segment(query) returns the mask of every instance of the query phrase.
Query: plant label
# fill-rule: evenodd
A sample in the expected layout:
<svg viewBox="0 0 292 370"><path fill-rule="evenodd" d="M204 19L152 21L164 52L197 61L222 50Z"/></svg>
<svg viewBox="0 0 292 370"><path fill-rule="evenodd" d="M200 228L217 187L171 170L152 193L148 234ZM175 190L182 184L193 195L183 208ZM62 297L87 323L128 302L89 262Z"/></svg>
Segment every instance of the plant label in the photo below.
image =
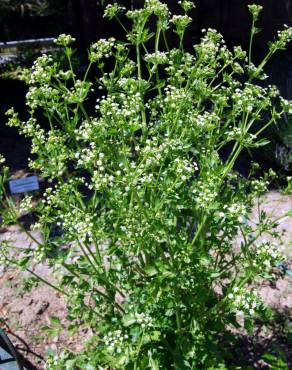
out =
<svg viewBox="0 0 292 370"><path fill-rule="evenodd" d="M31 176L25 178L13 180L9 181L9 186L11 194L15 194L24 193L36 190L39 190L39 184L37 176Z"/></svg>

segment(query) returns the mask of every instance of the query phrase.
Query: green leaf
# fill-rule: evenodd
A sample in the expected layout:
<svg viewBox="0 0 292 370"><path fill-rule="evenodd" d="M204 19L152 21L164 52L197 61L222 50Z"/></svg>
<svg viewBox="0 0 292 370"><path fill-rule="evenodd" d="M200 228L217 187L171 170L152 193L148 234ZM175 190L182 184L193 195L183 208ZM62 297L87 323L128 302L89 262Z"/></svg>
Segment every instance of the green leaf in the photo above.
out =
<svg viewBox="0 0 292 370"><path fill-rule="evenodd" d="M158 272L157 268L153 265L150 265L146 266L144 270L147 275L149 276L153 276L157 274Z"/></svg>
<svg viewBox="0 0 292 370"><path fill-rule="evenodd" d="M68 332L71 336L75 335L78 331L78 326L73 324L74 325L69 325L68 329L67 327Z"/></svg>
<svg viewBox="0 0 292 370"><path fill-rule="evenodd" d="M285 354L281 351L276 354L276 355L269 353L264 353L264 355L262 357L263 360L268 364L270 369L273 370L287 370L289 369L285 358Z"/></svg>
<svg viewBox="0 0 292 370"><path fill-rule="evenodd" d="M19 259L18 262L18 266L22 268L26 268L28 263L30 259L30 257L23 257Z"/></svg>
<svg viewBox="0 0 292 370"><path fill-rule="evenodd" d="M96 370L96 366L95 368L94 366L90 364L86 364L84 368L84 370Z"/></svg>
<svg viewBox="0 0 292 370"><path fill-rule="evenodd" d="M270 141L266 139L260 139L259 141L255 142L254 146L257 147L265 146L270 143Z"/></svg>
<svg viewBox="0 0 292 370"><path fill-rule="evenodd" d="M48 326L44 326L43 328L42 326L42 330L50 337L55 337L59 335L60 331L60 329L58 328L53 328Z"/></svg>
<svg viewBox="0 0 292 370"><path fill-rule="evenodd" d="M254 328L253 323L254 322L250 319L246 319L244 322L244 328L247 330L248 334L252 334Z"/></svg>
<svg viewBox="0 0 292 370"><path fill-rule="evenodd" d="M123 318L123 323L125 327L126 325L126 327L130 326L136 322L135 316L134 318L132 315L125 315Z"/></svg>
<svg viewBox="0 0 292 370"><path fill-rule="evenodd" d="M60 325L61 323L61 322L59 318L55 316L51 316L50 318L50 322L54 325Z"/></svg>
<svg viewBox="0 0 292 370"><path fill-rule="evenodd" d="M71 360L67 360L65 366L66 366L66 370L72 370L76 368L75 365L76 367L76 360L74 359L69 359Z"/></svg>

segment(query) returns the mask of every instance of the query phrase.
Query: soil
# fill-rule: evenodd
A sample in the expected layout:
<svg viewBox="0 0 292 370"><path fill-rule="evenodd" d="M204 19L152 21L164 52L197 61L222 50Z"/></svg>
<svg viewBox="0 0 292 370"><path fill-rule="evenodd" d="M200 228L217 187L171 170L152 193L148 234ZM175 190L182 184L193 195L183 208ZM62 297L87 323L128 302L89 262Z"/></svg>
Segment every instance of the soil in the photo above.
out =
<svg viewBox="0 0 292 370"><path fill-rule="evenodd" d="M84 342L84 338L87 337L88 330L81 328L76 336L71 337L67 334L66 329L70 323L66 318L67 311L65 302L60 293L56 292L44 284L40 284L29 289L27 285L31 276L28 272L10 268L8 269L0 266L0 325L10 334L10 338L20 353L34 365L36 369L43 369L43 360L49 352L53 351L57 352L64 348L69 348L74 351L81 350ZM15 247L20 248L28 245L32 243L24 233L16 226L11 226L2 231L0 235L0 240L13 240ZM50 268L44 264L31 266L32 271L52 282L53 279ZM45 329L47 327L52 327L51 317L58 317L61 321L62 330L52 338ZM34 237L40 241L41 238L38 232L33 232Z"/></svg>

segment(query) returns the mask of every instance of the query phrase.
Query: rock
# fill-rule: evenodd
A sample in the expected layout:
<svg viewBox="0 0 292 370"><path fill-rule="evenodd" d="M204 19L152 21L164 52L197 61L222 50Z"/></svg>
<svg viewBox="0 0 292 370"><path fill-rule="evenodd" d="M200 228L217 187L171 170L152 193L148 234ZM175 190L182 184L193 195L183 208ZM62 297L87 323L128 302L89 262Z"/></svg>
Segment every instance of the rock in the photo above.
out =
<svg viewBox="0 0 292 370"><path fill-rule="evenodd" d="M41 315L46 311L50 304L49 302L45 301L43 301L40 306L37 310L36 313L37 315Z"/></svg>

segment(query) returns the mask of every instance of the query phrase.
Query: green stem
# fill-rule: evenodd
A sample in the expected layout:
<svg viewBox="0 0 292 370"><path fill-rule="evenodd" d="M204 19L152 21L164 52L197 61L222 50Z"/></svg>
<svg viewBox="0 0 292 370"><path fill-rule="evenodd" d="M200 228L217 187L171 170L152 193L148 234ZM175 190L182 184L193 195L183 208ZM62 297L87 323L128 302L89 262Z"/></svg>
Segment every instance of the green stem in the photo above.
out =
<svg viewBox="0 0 292 370"><path fill-rule="evenodd" d="M141 84L142 78L141 59L140 47L138 43L137 42L136 47L137 64L138 70L139 89L142 99ZM144 134L146 130L146 115L144 105L141 108L141 114L142 118L143 128Z"/></svg>
<svg viewBox="0 0 292 370"><path fill-rule="evenodd" d="M165 46L168 52L170 51L169 45L168 44L168 40L167 39L165 30L162 31L163 37L163 41L164 39Z"/></svg>
<svg viewBox="0 0 292 370"><path fill-rule="evenodd" d="M203 217L203 219L200 224L192 240L191 245L194 245L202 230L207 220L207 216L206 213Z"/></svg>
<svg viewBox="0 0 292 370"><path fill-rule="evenodd" d="M271 124L276 122L274 118L272 117L267 123L267 124L263 126L260 130L257 131L255 135L257 136L267 128L271 125ZM283 112L281 112L280 114L281 116Z"/></svg>
<svg viewBox="0 0 292 370"><path fill-rule="evenodd" d="M34 276L39 280L48 286L57 291L66 296L68 296L70 295L58 287L46 280L28 268L26 268L26 272L27 271Z"/></svg>
<svg viewBox="0 0 292 370"><path fill-rule="evenodd" d="M264 67L269 60L276 51L277 50L270 50L266 56L259 65L256 69L254 73L252 73L249 79L249 83L250 82L255 78L257 77Z"/></svg>
<svg viewBox="0 0 292 370"><path fill-rule="evenodd" d="M255 36L255 25L254 18L252 22L251 35L249 45L249 51L248 62L250 66L251 63L252 49L254 34Z"/></svg>
<svg viewBox="0 0 292 370"><path fill-rule="evenodd" d="M72 77L75 85L76 81L75 76L72 64L71 58L66 51L66 54L68 61L70 69L72 73Z"/></svg>
<svg viewBox="0 0 292 370"><path fill-rule="evenodd" d="M46 285L57 291L62 294L66 296L69 296L69 294L64 291L52 283L51 283L37 274L33 271L26 267L24 269L39 280L40 281ZM5 255L5 259L12 264L13 264L19 267L18 263Z"/></svg>
<svg viewBox="0 0 292 370"><path fill-rule="evenodd" d="M138 345L137 350L137 357L135 361L133 370L137 370L138 368L137 369L139 355L143 342L144 336L144 332L143 330L141 337L141 338Z"/></svg>
<svg viewBox="0 0 292 370"><path fill-rule="evenodd" d="M160 38L161 29L159 28L158 28L156 33L155 42L155 53L157 53L159 48L159 44ZM160 98L162 96L161 87L159 85L160 79L159 75L158 66L156 66L156 82L158 86L158 90Z"/></svg>
<svg viewBox="0 0 292 370"><path fill-rule="evenodd" d="M83 81L86 81L87 79L87 77L93 63L91 60L88 66L84 75Z"/></svg>

